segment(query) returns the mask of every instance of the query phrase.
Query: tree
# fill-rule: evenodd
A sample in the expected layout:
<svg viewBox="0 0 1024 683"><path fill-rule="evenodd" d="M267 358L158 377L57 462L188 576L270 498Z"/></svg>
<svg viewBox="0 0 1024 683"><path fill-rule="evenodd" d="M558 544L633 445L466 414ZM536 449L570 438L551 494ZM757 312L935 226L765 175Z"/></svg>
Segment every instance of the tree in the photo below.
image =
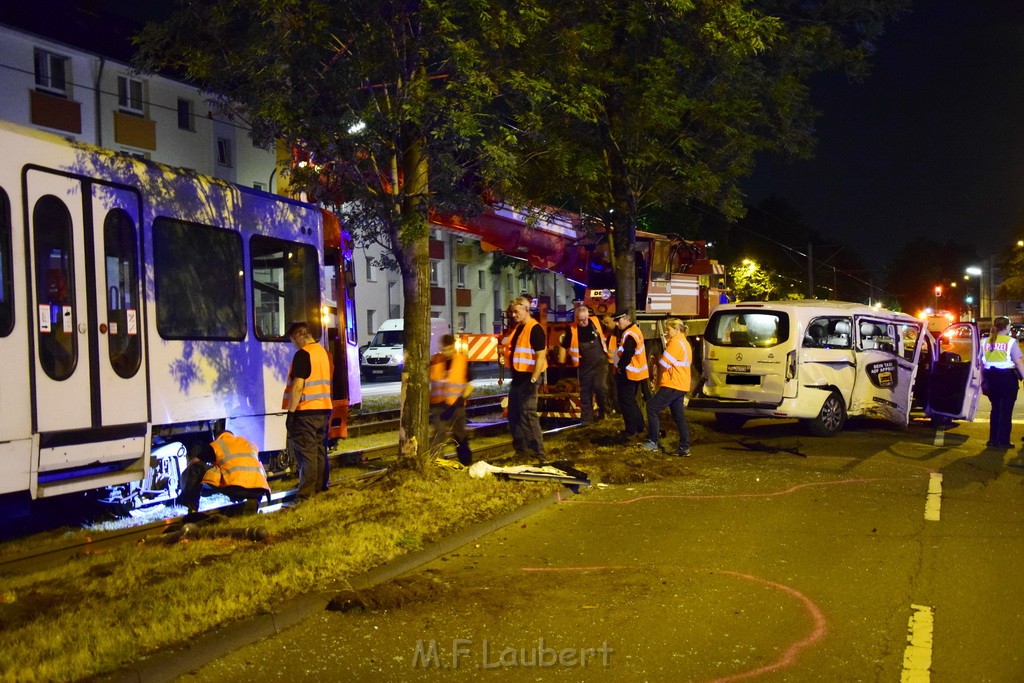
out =
<svg viewBox="0 0 1024 683"><path fill-rule="evenodd" d="M504 2L489 0L244 0L219 0L206 3L182 2L169 22L148 25L137 40L141 48L137 63L141 68L173 70L214 94L223 112L249 120L258 143L286 142L309 155L308 175L294 180L330 179L330 201L342 203L347 222L361 241L380 240L391 252L403 283L407 342L399 441L404 463L422 469L428 461L429 397L429 211L472 210L474 198L466 179L473 174L501 175L502 148L515 140L493 110L504 87L521 87L530 80L521 73L509 74L495 67L494 56L513 47L544 18L528 1L509 9Z"/></svg>
<svg viewBox="0 0 1024 683"><path fill-rule="evenodd" d="M619 301L634 302L633 253L638 219L647 209L679 202L702 202L735 219L744 213L737 181L751 170L757 152L775 152L793 156L809 156L813 145L812 124L817 113L810 104L808 78L823 70L844 66L853 77L863 74L871 48L885 22L907 4L905 0L660 0L551 0L552 27L524 52L525 70L556 86L530 115L542 121L540 136L524 139L523 173L510 179L506 192L535 201L563 198L583 213L600 218L611 233Z"/></svg>

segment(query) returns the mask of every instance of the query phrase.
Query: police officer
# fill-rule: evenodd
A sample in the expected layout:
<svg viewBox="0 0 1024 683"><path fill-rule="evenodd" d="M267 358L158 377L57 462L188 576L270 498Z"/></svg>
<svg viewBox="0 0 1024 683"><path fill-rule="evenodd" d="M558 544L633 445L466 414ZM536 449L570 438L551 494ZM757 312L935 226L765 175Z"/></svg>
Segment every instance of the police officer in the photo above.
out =
<svg viewBox="0 0 1024 683"><path fill-rule="evenodd" d="M638 326L634 324L628 312L622 312L613 316L619 331L619 341L616 365L616 382L619 407L624 419L624 430L621 435L627 438L644 434L644 420L637 402L637 393L641 385L646 383L649 377L649 372L643 335Z"/></svg>
<svg viewBox="0 0 1024 683"><path fill-rule="evenodd" d="M1012 412L1017 397L1019 378L1024 377L1024 363L1021 350L1016 340L1007 333L1010 320L1002 316L995 319L989 336L984 339L982 344L983 384L991 405L989 439L986 445L991 448L1004 449L1012 448L1010 437Z"/></svg>

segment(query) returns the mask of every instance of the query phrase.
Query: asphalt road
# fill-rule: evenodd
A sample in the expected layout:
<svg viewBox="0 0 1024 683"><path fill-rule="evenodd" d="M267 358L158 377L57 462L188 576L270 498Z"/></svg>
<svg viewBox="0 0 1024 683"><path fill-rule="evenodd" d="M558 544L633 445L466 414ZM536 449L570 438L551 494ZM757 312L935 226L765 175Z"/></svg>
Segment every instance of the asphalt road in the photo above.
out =
<svg viewBox="0 0 1024 683"><path fill-rule="evenodd" d="M837 439L812 439L791 423L755 422L741 434L765 445L799 446L806 458L783 452L750 451L730 441L694 445L690 476L643 485L598 488L547 509L420 569L411 579L425 594L403 606L387 610L321 613L282 633L236 652L185 677L190 681L311 680L381 681L460 680L757 681L893 681L897 680L988 681L1024 681L1024 542L1024 460L1019 452L986 450L987 422L981 421L938 435L921 422L902 432L877 423L853 424Z"/></svg>

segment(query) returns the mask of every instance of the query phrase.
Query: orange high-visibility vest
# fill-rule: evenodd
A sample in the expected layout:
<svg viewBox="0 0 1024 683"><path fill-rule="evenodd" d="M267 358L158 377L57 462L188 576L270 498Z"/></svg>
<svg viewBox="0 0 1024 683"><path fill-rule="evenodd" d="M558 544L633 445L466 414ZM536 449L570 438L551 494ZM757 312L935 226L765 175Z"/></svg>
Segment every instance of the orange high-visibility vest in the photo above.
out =
<svg viewBox="0 0 1024 683"><path fill-rule="evenodd" d="M251 442L230 432L223 432L216 440L211 443L216 459L213 467L209 468L203 477L203 483L217 487L234 486L253 489L264 489L270 491L264 468L258 457L258 448Z"/></svg>
<svg viewBox="0 0 1024 683"><path fill-rule="evenodd" d="M634 339L636 345L636 349L626 369L628 380L637 381L649 378L649 371L647 363L645 346L643 337L639 330L638 326L635 324L625 330L622 335L624 343L626 337L630 337ZM616 355L621 358L622 350L624 344L620 344Z"/></svg>
<svg viewBox="0 0 1024 683"><path fill-rule="evenodd" d="M520 324L521 330L519 334L516 338L516 347L511 350L512 354L512 359L511 366L513 370L520 372L532 372L536 365L536 356L530 342L533 328L538 324L536 320L530 318L525 322Z"/></svg>
<svg viewBox="0 0 1024 683"><path fill-rule="evenodd" d="M578 333L579 325L576 321L570 324L570 336L568 352L568 364L574 367L580 365L581 355L579 345L579 335ZM595 319L588 319L590 324L595 326L595 331L605 353L607 353L607 348L604 337L603 331L599 322Z"/></svg>
<svg viewBox="0 0 1024 683"><path fill-rule="evenodd" d="M659 385L679 390L687 393L690 388L692 355L691 348L684 334L680 332L668 342L667 346L658 363L662 369Z"/></svg>
<svg viewBox="0 0 1024 683"><path fill-rule="evenodd" d="M297 410L331 410L333 406L331 386L331 362L326 350L319 343L313 342L302 348L309 353L311 364L311 374L305 381ZM289 407L294 358L288 374L281 407L285 409Z"/></svg>
<svg viewBox="0 0 1024 683"><path fill-rule="evenodd" d="M446 369L446 359L443 354L437 353L431 358L430 371L430 403L452 405L462 396L468 384L468 358L464 353L456 352L452 357L450 366Z"/></svg>
<svg viewBox="0 0 1024 683"><path fill-rule="evenodd" d="M614 333L609 336L606 348L609 364L616 365L619 354L618 336Z"/></svg>

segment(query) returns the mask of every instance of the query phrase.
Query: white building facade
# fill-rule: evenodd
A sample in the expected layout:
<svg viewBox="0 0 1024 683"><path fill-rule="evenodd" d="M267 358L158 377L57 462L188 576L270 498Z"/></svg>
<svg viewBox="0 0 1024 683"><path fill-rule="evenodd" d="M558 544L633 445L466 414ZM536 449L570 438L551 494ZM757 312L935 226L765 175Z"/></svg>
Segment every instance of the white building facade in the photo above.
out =
<svg viewBox="0 0 1024 683"><path fill-rule="evenodd" d="M262 149L253 143L249 127L214 112L206 95L192 86L159 76L135 74L127 64L6 26L0 28L0 119L56 133L75 140L183 168L269 192L278 192L280 155L273 149ZM492 273L493 255L483 250L477 238L438 228L431 233L431 316L448 319L455 332L488 333L500 331L509 298L525 295L545 301L551 311L570 311L575 289L565 277L545 271L520 276L518 269L507 267ZM380 247L355 249L357 326L360 345L368 343L382 321L403 316L402 284L398 273L377 267Z"/></svg>

